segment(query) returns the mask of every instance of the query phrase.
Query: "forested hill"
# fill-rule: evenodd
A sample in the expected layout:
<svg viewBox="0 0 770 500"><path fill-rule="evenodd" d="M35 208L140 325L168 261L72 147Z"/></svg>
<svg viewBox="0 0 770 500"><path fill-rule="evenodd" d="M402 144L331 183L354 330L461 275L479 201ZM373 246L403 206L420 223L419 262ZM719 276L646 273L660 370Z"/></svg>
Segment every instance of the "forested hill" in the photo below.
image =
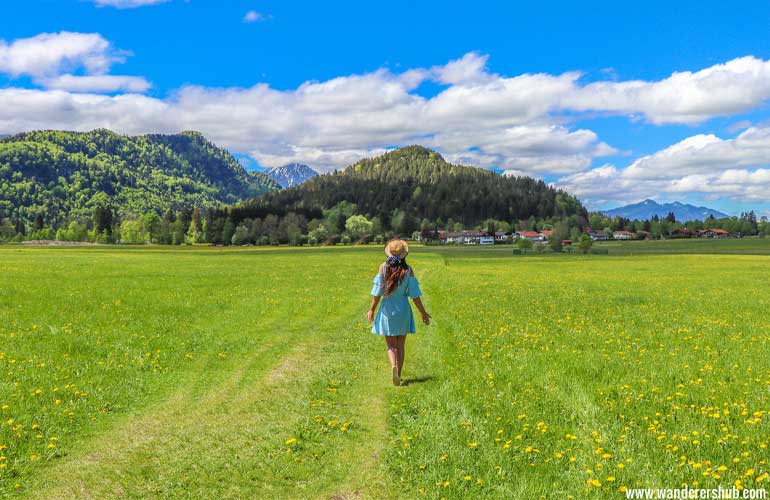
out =
<svg viewBox="0 0 770 500"><path fill-rule="evenodd" d="M197 132L186 132L175 135L149 135L129 137L101 129L83 133L56 131L38 131L0 138L0 219L6 217L29 223L39 214L44 214L46 224L55 226L67 219L90 218L96 206L107 205L114 209L118 216L130 216L152 211L161 212L170 208L215 206L221 203L233 204L279 188L278 184L264 174L247 172L227 151L217 147Z"/></svg>
<svg viewBox="0 0 770 500"><path fill-rule="evenodd" d="M450 220L470 227L491 219L511 222L534 217L539 219L587 214L577 198L555 189L542 181L527 177L508 177L475 167L452 165L436 152L419 146L410 146L392 151L376 158L364 159L342 171L316 177L299 186L276 192L272 192L245 204L244 208L263 209L278 207L285 209L329 209L341 202L355 203L358 213L378 218L383 226L397 229L390 219L400 212L413 220L415 226L426 219L441 226Z"/></svg>

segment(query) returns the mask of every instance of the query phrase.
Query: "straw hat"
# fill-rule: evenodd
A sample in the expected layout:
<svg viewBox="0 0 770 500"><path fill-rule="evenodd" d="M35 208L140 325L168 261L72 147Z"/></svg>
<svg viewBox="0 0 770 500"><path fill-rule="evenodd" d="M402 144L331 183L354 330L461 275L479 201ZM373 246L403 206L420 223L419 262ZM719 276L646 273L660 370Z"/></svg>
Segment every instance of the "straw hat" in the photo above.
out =
<svg viewBox="0 0 770 500"><path fill-rule="evenodd" d="M385 247L385 252L387 256L396 256L402 258L402 259L406 257L409 251L408 245L406 241L399 239L394 239L389 241L388 241Z"/></svg>

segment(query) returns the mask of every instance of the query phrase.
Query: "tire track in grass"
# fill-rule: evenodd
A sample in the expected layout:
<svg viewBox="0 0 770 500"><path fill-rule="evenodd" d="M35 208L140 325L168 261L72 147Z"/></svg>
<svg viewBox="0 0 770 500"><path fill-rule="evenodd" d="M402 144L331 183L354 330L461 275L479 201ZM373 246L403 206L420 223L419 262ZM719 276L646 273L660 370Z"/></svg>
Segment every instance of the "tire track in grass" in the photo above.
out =
<svg viewBox="0 0 770 500"><path fill-rule="evenodd" d="M439 342L435 336L437 327L435 322L431 327L418 326L418 335L408 337L404 373L404 386L392 387L384 340L369 335L367 327L364 340L366 353L360 353L365 362L359 363L356 367L366 373L360 406L366 423L363 446L350 449L342 458L344 463L350 464L350 471L342 488L338 487L318 499L333 500L393 499L405 497L402 482L387 460L399 435L399 429L393 426L393 409L406 399L424 390L437 378L436 363ZM419 258L415 259L418 277L423 286L429 286L433 273L445 263L439 256L421 254ZM426 299L426 308L430 311L430 296Z"/></svg>
<svg viewBox="0 0 770 500"><path fill-rule="evenodd" d="M376 338L367 338L368 333L361 333L355 349L346 349L346 362L338 366L337 375L344 376L346 372L352 372L358 375L351 375L353 385L350 398L347 402L351 410L350 417L355 430L359 435L354 442L347 443L346 447L338 451L337 458L347 469L341 481L333 485L316 498L320 500L356 500L372 498L388 498L383 493L387 491L387 481L381 460L384 454L388 437L386 400L388 391L398 389L386 386L390 383L385 351Z"/></svg>
<svg viewBox="0 0 770 500"><path fill-rule="evenodd" d="M137 457L144 454L150 462L155 454L151 450L161 447L180 432L191 431L190 426L216 417L217 421L226 420L228 407L250 390L257 381L290 354L292 344L285 339L288 334L294 337L300 328L308 328L304 323L289 331L281 329L285 315L276 310L268 321L253 324L256 333L262 340L262 344L258 349L235 355L225 361L224 368L217 359L207 364L201 360L186 376L191 377L164 400L122 418L104 432L91 439L65 457L54 461L47 469L43 469L34 483L32 498L88 498L91 490L102 493L94 498L103 498L126 492L123 484L127 476L136 481L129 468L141 469L143 464ZM241 342L248 348L251 339L244 337Z"/></svg>
<svg viewBox="0 0 770 500"><path fill-rule="evenodd" d="M137 455L149 453L155 448L162 445L167 436L185 430L186 422L203 420L211 417L212 409L221 408L231 403L237 392L237 387L241 385L250 371L266 371L269 367L259 366L265 356L278 356L287 349L282 346L268 345L244 359L235 360L227 370L227 376L207 380L208 374L202 366L198 376L162 402L151 406L139 414L128 416L107 432L84 446L84 450L77 450L43 472L38 482L43 489L42 493L33 494L32 498L103 498L127 495L123 479L130 476L125 469L138 465L134 459Z"/></svg>

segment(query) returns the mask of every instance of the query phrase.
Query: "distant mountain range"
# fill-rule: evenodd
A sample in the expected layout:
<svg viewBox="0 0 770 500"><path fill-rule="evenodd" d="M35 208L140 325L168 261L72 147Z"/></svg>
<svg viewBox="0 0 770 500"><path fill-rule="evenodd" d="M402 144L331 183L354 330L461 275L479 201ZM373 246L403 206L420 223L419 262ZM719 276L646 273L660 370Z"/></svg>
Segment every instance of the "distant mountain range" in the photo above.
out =
<svg viewBox="0 0 770 500"><path fill-rule="evenodd" d="M287 188L299 185L314 177L320 175L314 170L305 164L295 163L289 164L271 169L265 172L267 176L273 179L283 188Z"/></svg>
<svg viewBox="0 0 770 500"><path fill-rule="evenodd" d="M678 202L660 204L650 198L639 203L633 204L602 211L604 214L612 217L619 216L633 220L635 219L642 220L649 219L656 215L662 218L673 212L678 221L705 220L711 215L717 218L723 218L728 217L728 215L716 210L710 208L691 205Z"/></svg>

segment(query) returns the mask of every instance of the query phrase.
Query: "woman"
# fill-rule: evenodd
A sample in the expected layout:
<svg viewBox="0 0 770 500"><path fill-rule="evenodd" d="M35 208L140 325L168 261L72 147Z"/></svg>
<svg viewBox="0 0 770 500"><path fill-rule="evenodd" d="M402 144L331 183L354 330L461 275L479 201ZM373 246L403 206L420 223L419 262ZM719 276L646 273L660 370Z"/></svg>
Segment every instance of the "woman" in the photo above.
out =
<svg viewBox="0 0 770 500"><path fill-rule="evenodd" d="M411 267L407 265L406 258L409 249L405 241L398 239L389 240L385 247L386 262L380 266L378 274L374 277L374 283L371 293L373 300L367 315L368 323L374 323L371 332L385 337L391 366L392 382L398 387L401 383L401 376L404 360L406 334L415 334L415 323L411 307L408 299L411 298L422 316L423 324L429 325L431 316L426 312L420 298L421 294L418 282ZM381 302L380 307L375 319L375 311Z"/></svg>

